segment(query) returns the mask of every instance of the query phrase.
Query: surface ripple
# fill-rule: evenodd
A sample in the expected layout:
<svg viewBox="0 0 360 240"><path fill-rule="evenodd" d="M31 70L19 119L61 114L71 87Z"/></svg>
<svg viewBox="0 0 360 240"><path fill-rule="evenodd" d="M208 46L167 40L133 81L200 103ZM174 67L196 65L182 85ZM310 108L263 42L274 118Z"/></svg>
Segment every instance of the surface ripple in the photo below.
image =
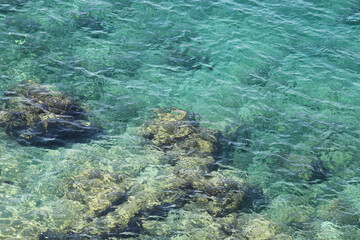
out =
<svg viewBox="0 0 360 240"><path fill-rule="evenodd" d="M146 148L136 129L151 116L154 108L172 106L196 113L201 126L222 131L228 144L219 157L219 172L224 171L233 176L245 178L249 185L261 190L265 200L251 210L272 222L284 234L282 239L359 239L360 185L359 151L360 147L360 2L355 0L283 1L232 0L226 1L181 1L107 0L73 1L0 0L0 96L3 100L3 92L21 83L28 82L45 85L73 96L90 114L90 119L101 125L105 132L99 139L52 149L23 146L7 135L5 129L0 129L0 239L36 239L39 233L54 230L69 231L70 226L85 224L81 218L87 211L64 197L67 180L86 170L97 169L117 173L134 173L132 181L145 183L154 179L163 179L167 170L163 170L158 150ZM203 239L206 231L216 235L211 225L205 231L191 222L202 224L210 220L200 209L190 210L173 208L161 220L147 219L137 238L142 239L156 238ZM228 226L230 232L238 231L235 226Z"/></svg>

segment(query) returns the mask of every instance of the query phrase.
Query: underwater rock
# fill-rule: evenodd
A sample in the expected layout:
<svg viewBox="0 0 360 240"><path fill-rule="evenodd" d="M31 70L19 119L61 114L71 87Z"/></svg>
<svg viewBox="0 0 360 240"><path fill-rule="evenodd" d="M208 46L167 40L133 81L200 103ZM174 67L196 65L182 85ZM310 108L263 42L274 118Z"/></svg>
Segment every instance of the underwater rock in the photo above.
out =
<svg viewBox="0 0 360 240"><path fill-rule="evenodd" d="M253 86L265 87L269 81L271 77L271 72L274 67L275 69L274 62L273 64L269 64L260 66L249 73L249 76L243 79L241 79L241 82L248 85Z"/></svg>
<svg viewBox="0 0 360 240"><path fill-rule="evenodd" d="M139 128L139 133L151 141L157 151L163 153L165 160L178 159L171 164L155 165L150 164L134 176L128 177L98 170L86 171L70 179L67 184L68 191L64 198L79 202L85 206L84 220L79 221L65 231L65 239L71 239L80 236L87 236L91 239L104 239L132 237L136 237L151 229L159 231L152 220L161 224L159 220L166 220L170 211L179 209L191 212L197 211L203 215L205 222L217 227L214 232L223 238L230 235L222 230L223 220L229 219L240 210L249 186L243 179L221 174L219 171L211 171L207 166L215 161L212 156L213 152L217 149L217 132L201 127L188 112L178 109L156 109L156 117ZM274 236L271 222L265 221L248 222L254 226L249 228L246 237L253 239L258 236ZM40 234L44 240L47 236L55 240L57 234L50 231ZM258 230L255 234L254 229L261 225L267 227L264 231ZM237 228L244 228L244 226L235 224Z"/></svg>
<svg viewBox="0 0 360 240"><path fill-rule="evenodd" d="M264 194L263 190L261 188L252 186L248 186L245 192L243 197L243 201L241 205L241 209L245 212L255 212L257 213L264 209L267 204L268 206L268 204L270 200L268 196Z"/></svg>
<svg viewBox="0 0 360 240"><path fill-rule="evenodd" d="M300 178L307 180L313 179L312 178L315 171L315 164L317 160L315 157L301 155L295 154L289 154L283 163L285 168L286 168L292 172L292 173Z"/></svg>
<svg viewBox="0 0 360 240"><path fill-rule="evenodd" d="M176 176L181 183L182 181L183 188L187 191L186 195L190 201L195 203L195 208L199 209L204 209L213 216L225 216L230 213L239 210L246 190L248 186L243 180L239 179L236 180L228 177L223 176L215 172L213 173L207 173L202 171L190 170L184 170L176 172Z"/></svg>
<svg viewBox="0 0 360 240"><path fill-rule="evenodd" d="M141 181L135 184L127 193L127 197L124 202L113 207L113 211L110 211L93 219L81 229L73 229L72 231L79 233L86 233L92 236L101 236L106 239L111 236L116 237L121 237L135 235L141 231L143 220L151 218L164 218L169 210L176 207L181 206L181 202L186 199L185 191L178 187L177 182L168 181L165 177L161 179L152 179L145 182Z"/></svg>
<svg viewBox="0 0 360 240"><path fill-rule="evenodd" d="M246 221L243 228L242 229L242 235L246 238L244 239L253 240L262 240L273 239L276 234L276 225L269 220L264 218L261 216L253 217L252 215L250 218L246 219Z"/></svg>
<svg viewBox="0 0 360 240"><path fill-rule="evenodd" d="M153 183L148 182L143 185L134 185L128 193L126 201L119 205L114 206L114 210L105 215L95 218L86 226L79 231L95 236L121 236L125 233L130 233L135 234L140 232L143 222L147 220L157 219L157 220L166 218L167 214L170 210L182 207L187 204L183 209L204 209L210 216L217 217L224 217L233 212L238 210L242 200L246 186L243 181L238 181L216 174L208 175L200 171L196 171L186 170L186 171L175 175L171 175L159 181L153 180ZM156 188L153 184L157 184Z"/></svg>
<svg viewBox="0 0 360 240"><path fill-rule="evenodd" d="M76 14L74 13L72 14L74 19L75 25L78 28L76 29L87 28L93 31L102 31L104 30L104 26L103 28L101 20L95 18L88 13L78 13Z"/></svg>
<svg viewBox="0 0 360 240"><path fill-rule="evenodd" d="M321 225L320 230L317 235L317 239L320 240L327 240L332 239L330 240L344 239L343 236L342 232L338 229L341 228L335 224L331 222L323 222Z"/></svg>
<svg viewBox="0 0 360 240"><path fill-rule="evenodd" d="M201 69L203 65L207 66L208 65L209 66L210 61L210 57L205 52L197 50L198 49L186 47L181 47L183 48L176 48L175 50L171 50L167 52L166 60L167 62L170 66L179 67L186 69L188 71ZM214 67L208 67L211 71Z"/></svg>
<svg viewBox="0 0 360 240"><path fill-rule="evenodd" d="M321 206L317 209L317 217L318 217L326 221L334 222L339 223L345 225L345 224L352 225L359 225L360 214L359 213L354 207L339 199L334 199Z"/></svg>
<svg viewBox="0 0 360 240"><path fill-rule="evenodd" d="M238 214L237 218L231 217L221 218L221 223L223 227L223 231L232 236L225 239L229 239L263 240L293 240L290 236L279 231L278 225L261 215L252 213L254 214Z"/></svg>
<svg viewBox="0 0 360 240"><path fill-rule="evenodd" d="M153 144L163 150L165 154L164 159L168 159L169 163L181 165L182 168L193 168L196 166L207 167L215 161L212 155L218 150L218 138L219 132L205 128L200 127L194 116L183 110L175 108L171 108L169 109L155 109L156 116L157 117L145 123L139 130L139 134L152 141Z"/></svg>
<svg viewBox="0 0 360 240"><path fill-rule="evenodd" d="M267 216L277 223L285 223L278 226L283 232L287 232L294 228L297 229L309 230L311 228L311 224L309 224L316 215L316 210L313 206L309 206L297 203L289 203L283 199L289 196L279 196L274 198L269 205L265 211L261 211Z"/></svg>
<svg viewBox="0 0 360 240"><path fill-rule="evenodd" d="M100 132L101 129L92 125L88 120L88 115L84 109L78 105L70 98L59 92L56 92L39 85L23 85L16 88L12 91L5 91L3 100L2 111L0 111L0 126L6 129L7 134L13 137L21 144L28 144L36 146L47 147L64 145L69 142L86 140L91 137Z"/></svg>
<svg viewBox="0 0 360 240"><path fill-rule="evenodd" d="M227 126L223 134L223 136L221 140L224 147L225 151L230 152L235 150L238 149L244 152L248 151L249 146L250 148L251 141L251 137L252 133L249 127L244 124L232 124Z"/></svg>
<svg viewBox="0 0 360 240"><path fill-rule="evenodd" d="M131 177L126 174L119 174L97 169L98 170L86 170L73 177L70 178L65 181L65 194L62 200L68 202L72 202L72 205L79 205L78 219L71 225L66 224L62 225L56 229L49 229L39 234L38 239L107 239L109 238L102 235L107 232L100 224L97 224L99 220L104 219L104 216L111 215L111 213L117 209L118 205L123 205L129 202L128 197L128 191L130 190L134 183ZM92 226L93 223L96 223L91 231L86 229L88 225ZM124 222L128 217L123 216ZM130 220L126 222L130 226Z"/></svg>
<svg viewBox="0 0 360 240"><path fill-rule="evenodd" d="M163 149L164 150L168 150L170 146L174 144L193 133L196 131L197 124L193 116L189 116L188 112L179 109L173 108L168 109L155 109L156 117L152 120L145 123L139 130L140 135L146 138L151 140L153 144Z"/></svg>
<svg viewBox="0 0 360 240"><path fill-rule="evenodd" d="M177 209L169 211L169 215L164 221L148 220L144 221L143 226L145 230L146 237L141 238L144 239L170 239L175 237L173 236L178 236L179 239L225 239L229 235L222 230L222 226L224 222L220 223L216 222L215 218L206 212L194 210L195 211L186 211L182 209ZM224 221L223 219L220 220Z"/></svg>
<svg viewBox="0 0 360 240"><path fill-rule="evenodd" d="M336 150L334 151L328 151L321 153L320 159L323 167L328 170L336 172L340 172L347 168L353 161L353 153L349 151Z"/></svg>
<svg viewBox="0 0 360 240"><path fill-rule="evenodd" d="M186 211L182 209L171 210L166 220L162 221L157 221L149 220L145 221L143 225L145 230L146 237L143 236L139 239L159 239L155 237L163 239L172 239L174 235L181 239L211 239L242 240L293 240L290 236L282 233L278 230L277 225L266 218L259 215L251 214L246 215L233 213L223 217L214 217L207 213L200 210Z"/></svg>
<svg viewBox="0 0 360 240"><path fill-rule="evenodd" d="M213 155L218 149L218 137L221 133L206 128L200 127L194 116L183 110L174 108L168 109L155 109L156 117L146 123L139 129L139 133L144 137L151 140L153 144L164 151L164 157L170 164L174 165L174 174L173 179L170 185L175 192L178 189L183 189L186 193L186 197L192 201L203 207L212 215L216 216L225 215L239 209L244 194L248 186L244 182L231 179L216 173L209 173L209 166L215 162Z"/></svg>
<svg viewBox="0 0 360 240"><path fill-rule="evenodd" d="M87 206L89 217L98 217L107 213L113 205L118 205L125 201L126 201L126 193L134 183L125 176L121 174L116 174L101 170L88 170L68 180L67 187L67 192L64 198L77 201Z"/></svg>

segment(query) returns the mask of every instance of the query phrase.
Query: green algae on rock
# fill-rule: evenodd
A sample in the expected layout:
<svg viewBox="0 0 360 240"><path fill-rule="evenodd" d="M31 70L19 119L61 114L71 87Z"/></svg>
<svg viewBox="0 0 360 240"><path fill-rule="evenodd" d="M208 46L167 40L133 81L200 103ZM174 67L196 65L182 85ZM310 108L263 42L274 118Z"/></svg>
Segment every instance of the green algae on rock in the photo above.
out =
<svg viewBox="0 0 360 240"><path fill-rule="evenodd" d="M290 236L279 231L277 225L269 219L257 214L242 214L232 213L220 218L212 216L206 212L199 210L187 211L181 210L171 210L167 219L163 221L147 220L144 222L143 226L146 230L145 236L140 237L139 239L150 239L157 237L164 239L172 238L175 235L182 236L178 239L211 239L242 240L293 240Z"/></svg>
<svg viewBox="0 0 360 240"><path fill-rule="evenodd" d="M133 236L140 232L145 221L155 219L165 219L170 210L182 208L189 211L201 210L212 218L224 218L240 209L248 184L242 179L223 175L218 171L210 171L208 165L215 162L211 154L216 150L217 139L216 132L206 128L202 128L187 112L179 109L171 108L170 110L156 109L157 117L138 128L141 135L151 140L153 145L165 156L176 158L177 162L166 162L160 166L150 164L140 171L139 176L133 176L124 186L125 180L118 182L109 180L114 179L112 172L99 175L97 170L86 171L77 177L71 178L65 198L82 202L86 209L86 214L89 218L76 227L68 229L68 236L85 233L96 238L100 236L104 238L113 237ZM41 233L44 239L52 233ZM169 158L159 156L159 161ZM144 182L143 175L147 176Z"/></svg>
<svg viewBox="0 0 360 240"><path fill-rule="evenodd" d="M263 216L256 214L250 214L246 215L242 215L236 224L238 225L238 229L241 229L241 231L238 231L236 235L238 239L257 240L280 239L287 240L291 240L291 237L284 234L278 234L280 233L277 228L276 224L270 220L263 217Z"/></svg>
<svg viewBox="0 0 360 240"><path fill-rule="evenodd" d="M6 129L7 134L13 137L21 144L28 144L36 146L49 147L62 145L72 141L83 141L100 132L101 129L92 125L88 120L88 115L84 109L77 104L69 97L59 92L53 91L44 86L27 84L18 87L11 91L5 91L0 113L0 126Z"/></svg>
<svg viewBox="0 0 360 240"><path fill-rule="evenodd" d="M350 204L342 200L338 199L332 199L331 201L327 202L324 204L319 206L317 210L317 217L324 220L324 221L335 222L344 225L359 225L360 220L360 216L359 211Z"/></svg>
<svg viewBox="0 0 360 240"><path fill-rule="evenodd" d="M164 159L167 159L169 163L175 164L180 166L180 168L193 168L196 166L206 168L215 162L215 161L212 155L217 151L218 145L218 141L217 136L220 132L201 127L192 115L183 110L175 108L170 108L168 109L155 109L156 116L157 117L145 123L139 130L139 134L152 141L153 144L163 150L165 154Z"/></svg>
<svg viewBox="0 0 360 240"><path fill-rule="evenodd" d="M217 172L207 173L207 172L192 170L185 170L176 172L176 179L182 183L183 187L186 191L186 195L190 200L191 204L184 208L191 210L193 208L206 210L210 215L218 217L223 217L230 213L235 212L240 209L243 198L248 187L244 180L231 178L224 176Z"/></svg>
<svg viewBox="0 0 360 240"><path fill-rule="evenodd" d="M112 239L125 238L148 239L158 236L170 238L176 230L185 239L203 239L207 238L226 239L259 239L263 240L274 239L292 239L287 235L283 234L274 222L262 216L255 214L240 213L241 207L246 205L245 200L249 185L244 179L235 176L225 169L214 171L207 166L215 162L212 154L217 148L217 132L202 127L185 111L176 108L166 109L156 109L157 117L143 124L138 130L141 135L151 140L152 144L146 145L157 152L158 161L150 163L138 172L130 175L112 173L101 170L85 170L77 176L68 179L67 188L64 199L74 201L83 205L83 215L74 225L63 228L62 233L47 231L40 234L38 239L73 239L85 235L92 239ZM185 219L173 218L176 212L184 214ZM177 161L163 161L176 158ZM190 233L192 237L186 238ZM171 225L165 224L172 221Z"/></svg>
<svg viewBox="0 0 360 240"><path fill-rule="evenodd" d="M231 179L218 173L207 173L197 170L188 170L172 173L174 167L169 165L169 167L166 171L169 175L145 181L136 182L127 193L126 200L120 204L112 206L113 210L94 218L88 223L83 225L83 228L70 230L75 234L86 233L92 236L105 236L105 238L111 236L130 236L140 232L145 221L156 219L165 219L169 210L181 208L188 211L202 210L203 214L211 216L211 219L227 217L230 214L239 210L247 185L240 179ZM153 171L150 166L146 171ZM89 192L92 192L90 187Z"/></svg>
<svg viewBox="0 0 360 240"><path fill-rule="evenodd" d="M77 201L87 206L89 217L95 217L103 214L115 203L119 203L126 200L126 193L134 183L125 175L112 173L106 171L96 170L88 170L68 180L67 191L65 198L70 200Z"/></svg>
<svg viewBox="0 0 360 240"><path fill-rule="evenodd" d="M317 173L316 168L318 166L316 157L303 155L295 154L289 154L285 159L282 164L293 174L300 178L304 179L305 180L309 180L313 179L315 174Z"/></svg>

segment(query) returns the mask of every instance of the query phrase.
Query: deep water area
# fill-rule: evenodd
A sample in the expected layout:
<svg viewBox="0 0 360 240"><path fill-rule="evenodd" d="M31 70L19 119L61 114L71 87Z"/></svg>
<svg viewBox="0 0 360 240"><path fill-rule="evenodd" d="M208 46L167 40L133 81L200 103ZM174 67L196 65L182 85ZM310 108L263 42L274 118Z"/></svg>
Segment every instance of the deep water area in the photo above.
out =
<svg viewBox="0 0 360 240"><path fill-rule="evenodd" d="M157 1L152 0L0 0L0 239L190 239L299 240L355 240L360 238L360 0L194 0Z"/></svg>

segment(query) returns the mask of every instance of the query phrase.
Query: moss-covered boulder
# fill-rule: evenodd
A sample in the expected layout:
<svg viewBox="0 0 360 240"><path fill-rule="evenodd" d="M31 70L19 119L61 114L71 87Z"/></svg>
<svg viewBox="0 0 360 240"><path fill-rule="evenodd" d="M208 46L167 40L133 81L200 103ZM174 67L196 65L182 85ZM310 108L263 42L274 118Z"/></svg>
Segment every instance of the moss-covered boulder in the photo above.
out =
<svg viewBox="0 0 360 240"><path fill-rule="evenodd" d="M3 95L0 114L0 126L6 129L7 134L13 137L22 144L27 144L46 147L63 145L69 142L76 141L85 141L102 130L90 123L88 119L88 115L85 110L69 97L59 92L53 91L45 86L35 85L22 85L11 91L5 91Z"/></svg>

